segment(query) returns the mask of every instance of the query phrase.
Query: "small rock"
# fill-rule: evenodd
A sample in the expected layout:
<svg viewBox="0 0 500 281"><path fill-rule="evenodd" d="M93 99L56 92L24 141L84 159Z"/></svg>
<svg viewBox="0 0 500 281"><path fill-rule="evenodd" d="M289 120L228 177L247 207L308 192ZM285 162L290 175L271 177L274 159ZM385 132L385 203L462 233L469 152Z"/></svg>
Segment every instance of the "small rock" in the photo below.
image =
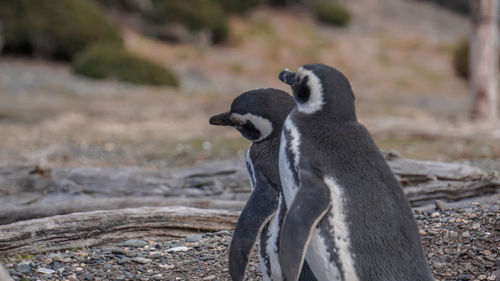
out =
<svg viewBox="0 0 500 281"><path fill-rule="evenodd" d="M17 272L22 273L29 273L31 271L31 267L30 263L24 262L19 264L18 265L15 269Z"/></svg>
<svg viewBox="0 0 500 281"><path fill-rule="evenodd" d="M132 251L128 251L124 254L128 257L133 257L137 256L137 253Z"/></svg>
<svg viewBox="0 0 500 281"><path fill-rule="evenodd" d="M56 272L57 271L55 271L51 269L44 268L40 267L42 268L39 268L35 271L45 274L52 274Z"/></svg>
<svg viewBox="0 0 500 281"><path fill-rule="evenodd" d="M127 257L125 257L120 259L116 262L119 264L123 264L129 262L130 262L131 259Z"/></svg>
<svg viewBox="0 0 500 281"><path fill-rule="evenodd" d="M449 205L443 201L439 200L435 200L435 204L436 208L442 211L446 211L450 209Z"/></svg>
<svg viewBox="0 0 500 281"><path fill-rule="evenodd" d="M133 262L134 261L138 263L143 264L151 263L152 261L152 259L141 257L135 257L137 258L133 258Z"/></svg>
<svg viewBox="0 0 500 281"><path fill-rule="evenodd" d="M422 229L419 229L419 234L422 235L426 235L426 231Z"/></svg>
<svg viewBox="0 0 500 281"><path fill-rule="evenodd" d="M469 238L470 237L470 233L467 231L466 231L462 233L462 238Z"/></svg>
<svg viewBox="0 0 500 281"><path fill-rule="evenodd" d="M155 259L161 257L162 255L162 253L160 252L150 252L149 254L149 258Z"/></svg>
<svg viewBox="0 0 500 281"><path fill-rule="evenodd" d="M472 225L472 229L477 230L480 228L480 224L478 223L476 223Z"/></svg>
<svg viewBox="0 0 500 281"><path fill-rule="evenodd" d="M467 281L471 279L471 276L467 274L461 274L463 275L458 275L457 278L457 280L462 281Z"/></svg>
<svg viewBox="0 0 500 281"><path fill-rule="evenodd" d="M211 280L215 280L216 279L216 275L211 275L204 277L203 280L207 281Z"/></svg>
<svg viewBox="0 0 500 281"><path fill-rule="evenodd" d="M190 235L186 237L185 241L189 243L192 243L197 242L202 239L202 235L197 235L198 234L194 235Z"/></svg>
<svg viewBox="0 0 500 281"><path fill-rule="evenodd" d="M110 269L112 265L109 263L107 263L103 265L103 269Z"/></svg>
<svg viewBox="0 0 500 281"><path fill-rule="evenodd" d="M167 250L167 252L173 252L182 251L180 252L188 251L190 248L184 246L180 246L178 247L174 247Z"/></svg>
<svg viewBox="0 0 500 281"><path fill-rule="evenodd" d="M82 272L83 270L83 268L81 267L76 267L74 270L77 272Z"/></svg>
<svg viewBox="0 0 500 281"><path fill-rule="evenodd" d="M431 218L435 218L440 216L440 213L438 212L434 212L431 214Z"/></svg>
<svg viewBox="0 0 500 281"><path fill-rule="evenodd" d="M60 253L52 253L47 256L52 259L54 260L52 261L63 262L64 258L63 257Z"/></svg>
<svg viewBox="0 0 500 281"><path fill-rule="evenodd" d="M85 277L85 279L89 281L93 281L94 279L94 274L88 273L90 274L86 274Z"/></svg>
<svg viewBox="0 0 500 281"><path fill-rule="evenodd" d="M480 280L484 280L488 277L485 275L479 275L478 278Z"/></svg>
<svg viewBox="0 0 500 281"><path fill-rule="evenodd" d="M147 242L143 240L134 239L132 240L128 240L123 243L124 246L137 247L143 247L147 245Z"/></svg>
<svg viewBox="0 0 500 281"><path fill-rule="evenodd" d="M115 248L111 250L112 254L118 254L125 255L126 253L127 252L123 249L119 248Z"/></svg>
<svg viewBox="0 0 500 281"><path fill-rule="evenodd" d="M207 256L200 257L198 258L200 261L213 260L217 257L209 255Z"/></svg>

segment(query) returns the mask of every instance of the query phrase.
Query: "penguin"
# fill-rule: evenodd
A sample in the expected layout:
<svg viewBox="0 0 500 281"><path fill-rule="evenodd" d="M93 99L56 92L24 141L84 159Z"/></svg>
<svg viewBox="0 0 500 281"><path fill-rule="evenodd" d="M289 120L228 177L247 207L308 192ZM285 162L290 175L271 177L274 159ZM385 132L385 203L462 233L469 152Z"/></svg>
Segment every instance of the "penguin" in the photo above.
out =
<svg viewBox="0 0 500 281"><path fill-rule="evenodd" d="M286 69L280 73L279 79L291 86L296 106L289 114L283 126L279 158L280 175L284 197L289 207L281 228L279 254L280 263L285 281L297 281L305 257L316 278L321 281L428 281L433 280L422 246L414 215L401 187L366 128L357 121L354 102L355 98L349 81L340 71L322 64L310 64L300 67L296 73Z"/></svg>
<svg viewBox="0 0 500 281"><path fill-rule="evenodd" d="M223 126L232 126L253 143L247 151L246 164L247 170L252 188L252 192L238 220L229 251L229 272L232 280L237 281L243 280L251 250L260 235L260 243L259 255L262 274L265 281L282 281L283 277L278 258L280 229L287 209L282 195L278 164L279 145L282 126L288 114L295 105L292 96L280 90L268 88L248 91L235 98L229 111L212 116L209 120L209 124ZM303 266L300 281L316 281L307 263Z"/></svg>

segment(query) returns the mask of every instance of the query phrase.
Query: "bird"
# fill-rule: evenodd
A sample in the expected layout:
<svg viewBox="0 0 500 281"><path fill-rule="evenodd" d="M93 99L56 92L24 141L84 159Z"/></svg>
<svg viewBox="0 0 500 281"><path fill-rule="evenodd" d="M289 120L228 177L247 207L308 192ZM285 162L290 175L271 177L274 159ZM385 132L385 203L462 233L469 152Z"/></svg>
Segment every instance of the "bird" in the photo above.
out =
<svg viewBox="0 0 500 281"><path fill-rule="evenodd" d="M259 236L260 243L259 255L262 274L265 281L282 281L283 277L278 258L280 229L287 209L282 195L278 164L278 158L281 132L282 126L288 114L295 106L293 99L290 94L280 90L269 88L248 91L240 95L233 100L229 111L212 116L209 120L210 125L230 126L239 131L241 135L252 142L247 152L246 163L247 170L252 188L252 192L238 220L229 251L229 272L232 280L237 281L243 280L250 253ZM300 278L301 281L316 281L306 262L303 268Z"/></svg>
<svg viewBox="0 0 500 281"><path fill-rule="evenodd" d="M414 215L399 183L366 128L357 121L354 94L350 83L344 74L332 67L322 64L302 65L295 73L286 68L279 75L280 80L291 86L296 106L289 114L283 126L279 157L280 178L286 203L289 207L281 228L279 254L280 263L285 281L296 281L305 258L316 278L321 281L341 280L346 281L429 281L433 279L422 245Z"/></svg>

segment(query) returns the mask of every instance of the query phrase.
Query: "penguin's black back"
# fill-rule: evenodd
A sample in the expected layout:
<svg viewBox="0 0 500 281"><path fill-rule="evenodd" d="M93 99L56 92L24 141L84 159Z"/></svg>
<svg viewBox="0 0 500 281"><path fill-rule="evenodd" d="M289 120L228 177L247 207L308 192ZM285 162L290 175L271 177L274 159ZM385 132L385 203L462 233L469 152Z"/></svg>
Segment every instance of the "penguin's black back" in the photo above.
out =
<svg viewBox="0 0 500 281"><path fill-rule="evenodd" d="M421 241L412 211L399 183L366 129L356 121L342 122L324 122L324 116L318 116L303 114L294 109L291 114L291 118L301 135L300 154L300 162L306 157L308 162L324 176L332 176L344 191L347 221L350 233L351 249L354 255L354 264L360 281L370 280L399 281L425 281L433 279L421 246ZM327 220L322 219L319 224L320 229L329 228Z"/></svg>

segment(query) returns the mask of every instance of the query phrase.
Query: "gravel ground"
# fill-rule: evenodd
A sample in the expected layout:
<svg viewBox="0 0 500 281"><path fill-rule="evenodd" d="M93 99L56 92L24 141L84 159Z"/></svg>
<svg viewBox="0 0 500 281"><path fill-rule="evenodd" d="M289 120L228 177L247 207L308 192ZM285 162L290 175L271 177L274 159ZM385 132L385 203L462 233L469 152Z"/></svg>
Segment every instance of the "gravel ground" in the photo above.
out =
<svg viewBox="0 0 500 281"><path fill-rule="evenodd" d="M223 231L215 233L208 233L189 236L185 239L173 241L128 240L122 243L87 249L76 249L60 253L46 253L45 254L3 257L0 261L6 266L14 280L187 280L229 280L227 266L227 251L231 238L231 232ZM448 209L446 205L440 205L440 210L415 211L416 216L425 249L436 280L500 280L500 201L493 204L481 203L473 203L467 207L456 209ZM248 269L247 280L262 280L258 267L258 259L254 250Z"/></svg>

